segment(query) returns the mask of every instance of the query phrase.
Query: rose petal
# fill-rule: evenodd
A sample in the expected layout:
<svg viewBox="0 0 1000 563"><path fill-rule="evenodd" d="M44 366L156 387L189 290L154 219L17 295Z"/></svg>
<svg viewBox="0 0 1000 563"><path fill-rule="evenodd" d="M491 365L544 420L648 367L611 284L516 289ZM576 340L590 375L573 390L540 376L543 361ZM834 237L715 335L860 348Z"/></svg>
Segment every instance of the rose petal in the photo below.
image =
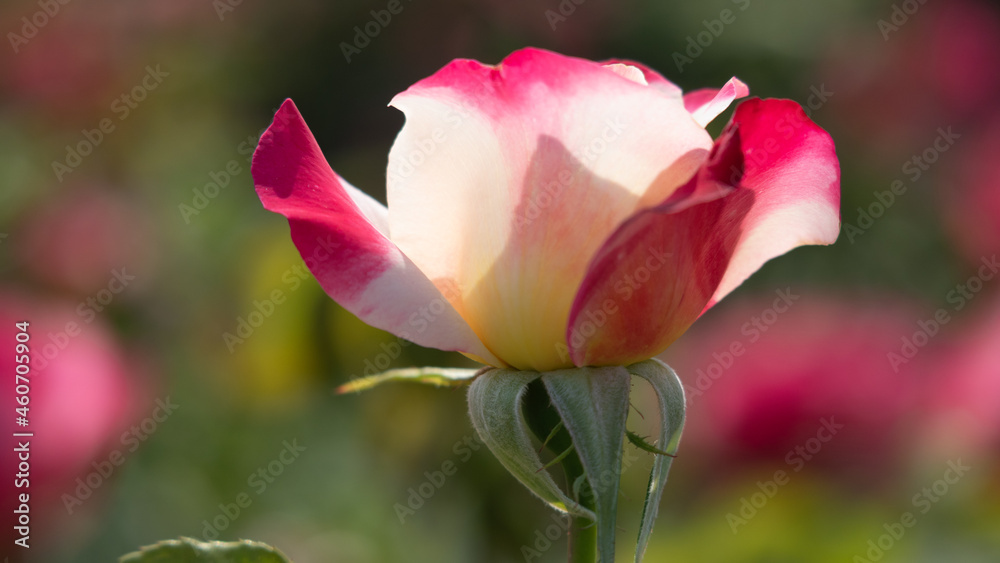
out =
<svg viewBox="0 0 1000 563"><path fill-rule="evenodd" d="M692 91L684 95L684 104L695 120L702 126L706 126L727 108L734 100L748 96L749 92L747 85L734 76L720 89L706 88Z"/></svg>
<svg viewBox="0 0 1000 563"><path fill-rule="evenodd" d="M566 333L566 344L560 347L561 353L578 365L626 365L655 356L687 330L703 311L722 277L738 238L740 224L755 202L752 190L732 186L741 179L743 159L737 127L730 127L719 139L708 162L691 181L661 205L641 211L620 227L607 241L594 258L574 302ZM689 204L681 194L694 200L694 205Z"/></svg>
<svg viewBox="0 0 1000 563"><path fill-rule="evenodd" d="M293 102L288 99L278 111L270 128L265 132L253 157L252 172L258 194L265 208L288 217L293 241L311 271L329 296L368 324L424 346L460 351L482 362L499 366L503 365L481 342L434 285L389 238L386 208L339 178L328 165L320 149Z"/></svg>
<svg viewBox="0 0 1000 563"><path fill-rule="evenodd" d="M801 245L828 245L836 241L840 228L840 169L833 141L829 134L809 119L798 104L789 100L765 99L751 99L739 105L731 122L739 127L745 158L742 186L753 191L755 195L754 205L743 222L741 234L726 272L709 305L713 305L738 286L767 261Z"/></svg>
<svg viewBox="0 0 1000 563"><path fill-rule="evenodd" d="M495 67L461 59L397 96L391 104L405 112L407 121L390 153L388 193L392 239L437 286L453 288L452 304L500 358L520 369L548 370L569 366L555 354L555 344L563 342L570 306L591 258L617 226L637 210L663 201L692 176L707 156L712 140L691 118L679 96L664 95L662 77L643 71L649 86L624 77L600 64L533 49L517 51Z"/></svg>
<svg viewBox="0 0 1000 563"><path fill-rule="evenodd" d="M621 76L639 84L648 85L648 83L642 70L632 65L621 63L611 63L603 65L604 67Z"/></svg>
<svg viewBox="0 0 1000 563"><path fill-rule="evenodd" d="M659 353L683 333L700 314L743 281L769 259L803 244L831 244L839 232L839 167L830 136L806 117L800 106L789 100L753 100L740 104L709 161L695 179L660 206L640 212L615 233L596 256L576 297L567 330L568 353L576 365L602 365L637 361ZM721 198L685 208L683 196L694 197L719 191L721 185L738 182L740 187ZM734 145L741 145L742 159L734 155Z"/></svg>

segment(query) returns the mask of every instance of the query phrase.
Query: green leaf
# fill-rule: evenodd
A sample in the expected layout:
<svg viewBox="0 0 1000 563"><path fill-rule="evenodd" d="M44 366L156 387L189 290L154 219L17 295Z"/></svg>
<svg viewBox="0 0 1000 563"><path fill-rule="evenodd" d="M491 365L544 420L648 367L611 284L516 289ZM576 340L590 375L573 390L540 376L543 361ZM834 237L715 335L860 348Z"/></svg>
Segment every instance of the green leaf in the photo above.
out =
<svg viewBox="0 0 1000 563"><path fill-rule="evenodd" d="M443 368L437 367L425 367L423 368L405 368L389 370L380 374L355 379L338 387L335 391L340 394L363 391L389 381L408 381L433 385L441 387L465 385L484 369Z"/></svg>
<svg viewBox="0 0 1000 563"><path fill-rule="evenodd" d="M536 450L531 441L530 434L521 411L521 406L528 384L540 376L538 372L524 372L497 368L486 370L475 379L469 389L468 399L471 420L480 437L503 465L531 491L552 507L579 517L596 520L595 514L568 497L557 485L548 471L542 468L542 463Z"/></svg>
<svg viewBox="0 0 1000 563"><path fill-rule="evenodd" d="M678 449L684 422L686 405L683 387L675 372L660 360L653 359L628 366L628 372L648 380L657 394L660 410L661 431L657 444L661 446L665 455L657 455L654 460L644 504L640 530L638 536L635 560L638 563L642 560L657 516L659 504L673 458Z"/></svg>
<svg viewBox="0 0 1000 563"><path fill-rule="evenodd" d="M597 535L599 558L602 563L613 563L621 465L629 404L630 374L623 366L568 369L542 373L542 380L572 439L595 498L597 518Z"/></svg>
<svg viewBox="0 0 1000 563"><path fill-rule="evenodd" d="M202 542L189 538L182 538L178 540L169 540L141 548L140 551L128 554L120 558L120 563L291 563L288 559L277 550L265 544L246 540L235 542Z"/></svg>

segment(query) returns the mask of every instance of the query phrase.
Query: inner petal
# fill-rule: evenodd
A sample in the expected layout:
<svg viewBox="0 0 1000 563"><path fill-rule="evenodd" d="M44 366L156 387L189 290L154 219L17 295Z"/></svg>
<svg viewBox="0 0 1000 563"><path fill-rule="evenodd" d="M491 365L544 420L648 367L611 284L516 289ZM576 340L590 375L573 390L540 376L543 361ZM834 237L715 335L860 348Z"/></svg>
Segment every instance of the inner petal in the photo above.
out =
<svg viewBox="0 0 1000 563"><path fill-rule="evenodd" d="M615 228L640 208L657 204L687 180L707 155L712 140L683 107L682 101L590 62L537 51L516 53L495 68L461 60L394 99L393 105L403 110L408 119L391 152L388 174L389 219L393 241L429 276L493 353L515 368L543 370L572 366L565 348L565 330L571 304L591 257Z"/></svg>

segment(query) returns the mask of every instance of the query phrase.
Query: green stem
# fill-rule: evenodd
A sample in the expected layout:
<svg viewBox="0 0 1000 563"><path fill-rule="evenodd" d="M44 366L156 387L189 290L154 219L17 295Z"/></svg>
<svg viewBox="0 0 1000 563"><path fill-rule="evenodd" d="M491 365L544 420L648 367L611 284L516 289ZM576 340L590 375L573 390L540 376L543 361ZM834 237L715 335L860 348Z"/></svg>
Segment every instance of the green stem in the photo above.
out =
<svg viewBox="0 0 1000 563"><path fill-rule="evenodd" d="M539 379L530 384L526 394L523 412L528 425L539 439L546 436L545 441L550 451L564 451L573 446L572 442L566 429L556 430L562 426L562 421L550 402L548 395ZM597 537L598 527L595 522L585 518L571 518L568 542L568 563L595 563L597 559ZM567 478L567 483L570 488L586 472L575 451L574 451L562 459L561 463ZM585 477L580 490L579 501L582 506L596 512L596 497L591 491Z"/></svg>
<svg viewBox="0 0 1000 563"><path fill-rule="evenodd" d="M597 523L585 518L572 518L569 529L568 558L568 563L593 563L597 560L598 528ZM596 512L596 506L595 497L591 492L585 480L580 492L579 502L585 507ZM571 463L564 464L568 481L571 485L584 471L578 460L575 464ZM578 468L579 473L572 471Z"/></svg>

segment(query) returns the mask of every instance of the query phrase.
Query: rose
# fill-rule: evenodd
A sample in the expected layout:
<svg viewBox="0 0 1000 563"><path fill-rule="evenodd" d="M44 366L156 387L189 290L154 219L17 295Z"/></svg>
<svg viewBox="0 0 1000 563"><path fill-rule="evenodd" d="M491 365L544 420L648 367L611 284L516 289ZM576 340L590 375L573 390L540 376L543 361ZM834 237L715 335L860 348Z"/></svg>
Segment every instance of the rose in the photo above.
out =
<svg viewBox="0 0 1000 563"><path fill-rule="evenodd" d="M288 218L294 243L328 295L367 323L425 346L457 351L492 366L542 371L578 366L625 365L653 357L675 340L701 315L768 260L802 244L832 244L839 230L839 167L830 136L808 119L799 104L785 100L753 99L740 104L728 126L714 143L704 127L735 99L747 95L747 87L735 78L720 90L698 90L687 94L655 72L637 63L599 63L526 48L494 66L459 59L395 97L391 102L408 118L389 154L387 209L333 173L292 101L286 101L261 139L251 169L263 206Z"/></svg>
<svg viewBox="0 0 1000 563"><path fill-rule="evenodd" d="M839 169L831 139L792 101L754 99L741 105L714 144L704 126L748 90L735 77L720 90L701 90L686 94L653 71L631 62L596 63L526 48L493 67L466 60L456 61L392 99L408 118L388 157L388 209L333 173L293 103L286 100L253 156L252 175L264 207L288 217L293 241L326 292L364 321L422 345L458 351L497 368L481 370L394 370L340 387L353 392L392 378L440 384L474 377L468 396L470 418L481 439L513 475L550 506L572 515L570 560L613 559L618 487L632 375L648 380L659 401L660 421L655 459L644 506L657 507L684 422L683 388L674 371L653 357L681 335L701 314L771 258L799 245L833 243L839 229ZM572 498L553 481L530 438L556 434L542 422L545 408L558 416L580 464L567 472L567 480L594 493ZM656 510L644 510L635 555L641 560L656 518ZM525 396L537 380L548 399L528 405Z"/></svg>

